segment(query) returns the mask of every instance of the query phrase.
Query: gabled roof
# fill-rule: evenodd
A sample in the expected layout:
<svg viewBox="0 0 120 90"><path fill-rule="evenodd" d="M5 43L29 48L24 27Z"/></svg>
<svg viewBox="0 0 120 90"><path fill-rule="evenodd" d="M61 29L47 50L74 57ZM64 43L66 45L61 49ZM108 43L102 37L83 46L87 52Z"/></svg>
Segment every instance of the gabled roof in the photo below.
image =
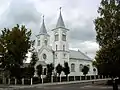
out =
<svg viewBox="0 0 120 90"><path fill-rule="evenodd" d="M65 28L65 24L64 23L61 12L61 6L60 8L60 12L59 17L57 23L56 28L61 27Z"/></svg>
<svg viewBox="0 0 120 90"><path fill-rule="evenodd" d="M43 15L43 20L40 30L39 34L42 35L48 35L49 36L46 29L44 21L44 17Z"/></svg>
<svg viewBox="0 0 120 90"><path fill-rule="evenodd" d="M90 58L86 55L80 51L70 50L70 59L79 59L88 60L92 61L91 58Z"/></svg>

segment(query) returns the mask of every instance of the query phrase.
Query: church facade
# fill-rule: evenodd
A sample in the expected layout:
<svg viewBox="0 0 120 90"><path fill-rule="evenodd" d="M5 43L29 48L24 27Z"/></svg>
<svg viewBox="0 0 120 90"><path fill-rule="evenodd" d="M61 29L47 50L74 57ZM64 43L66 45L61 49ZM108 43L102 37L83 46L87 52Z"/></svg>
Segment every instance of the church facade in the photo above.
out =
<svg viewBox="0 0 120 90"><path fill-rule="evenodd" d="M70 68L70 74L68 75L73 76L78 76L83 75L82 71L81 71L84 65L87 65L89 67L89 71L87 75L95 75L95 72L93 70L94 67L92 66L92 62L91 58L90 58L79 50L78 51L70 50L69 47L68 38L69 40L68 36L68 32L69 34L70 30L66 28L62 17L61 10L60 11L60 12L58 20L55 28L51 30L53 39L52 40L52 46L50 46L50 40L51 36L48 33L46 29L46 27L44 22L44 18L43 16L43 21L41 26L39 34L36 36L35 45L35 49L38 55L39 60L36 64L35 67L40 64L43 66L43 71L46 71L46 65L51 63L55 64L54 65L55 68L58 64L62 64L60 65L64 66L64 62L68 62L68 64ZM65 74L63 73L62 73L63 75Z"/></svg>

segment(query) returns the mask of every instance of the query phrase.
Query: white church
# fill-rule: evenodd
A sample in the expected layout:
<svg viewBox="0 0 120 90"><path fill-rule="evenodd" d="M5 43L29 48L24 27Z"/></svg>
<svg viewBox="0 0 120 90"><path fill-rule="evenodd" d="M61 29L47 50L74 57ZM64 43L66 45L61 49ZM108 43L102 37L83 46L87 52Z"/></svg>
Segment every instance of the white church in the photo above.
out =
<svg viewBox="0 0 120 90"><path fill-rule="evenodd" d="M43 21L41 26L40 31L36 37L35 44L35 49L38 55L39 60L38 61L35 66L35 67L40 64L43 66L43 71L46 71L46 65L51 63L55 64L54 65L55 68L58 64L62 64L60 65L64 66L64 62L68 62L70 69L70 74L68 75L73 76L78 76L83 75L82 71L82 67L85 65L87 65L89 67L89 71L87 75L95 75L95 72L93 70L94 67L92 65L92 59L90 58L79 50L78 51L72 50L69 49L68 36L68 32L69 34L70 30L66 28L62 17L61 11L60 9L59 19L58 17L57 23L55 28L51 30L52 34L52 36L50 36L46 29L46 27L44 22L44 18L43 16ZM50 38L53 37L52 42L50 42ZM52 46L49 44L52 43Z"/></svg>

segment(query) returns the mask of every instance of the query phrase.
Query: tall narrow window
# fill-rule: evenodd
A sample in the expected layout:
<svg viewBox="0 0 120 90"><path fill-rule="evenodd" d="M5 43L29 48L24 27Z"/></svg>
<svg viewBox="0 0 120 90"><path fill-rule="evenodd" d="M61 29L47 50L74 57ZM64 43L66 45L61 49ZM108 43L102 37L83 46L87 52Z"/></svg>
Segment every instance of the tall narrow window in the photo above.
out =
<svg viewBox="0 0 120 90"><path fill-rule="evenodd" d="M79 67L79 71L81 72L83 68L83 64L80 64Z"/></svg>
<svg viewBox="0 0 120 90"><path fill-rule="evenodd" d="M65 51L65 45L63 45L63 51Z"/></svg>
<svg viewBox="0 0 120 90"><path fill-rule="evenodd" d="M73 62L71 65L71 72L75 72L75 64Z"/></svg>
<svg viewBox="0 0 120 90"><path fill-rule="evenodd" d="M58 41L59 37L57 33L55 36L55 41Z"/></svg>
<svg viewBox="0 0 120 90"><path fill-rule="evenodd" d="M65 41L66 41L66 35L64 34L62 34L62 40Z"/></svg>
<svg viewBox="0 0 120 90"><path fill-rule="evenodd" d="M47 40L45 40L45 45L47 45Z"/></svg>
<svg viewBox="0 0 120 90"><path fill-rule="evenodd" d="M38 40L38 44L36 45L40 46L40 40Z"/></svg>
<svg viewBox="0 0 120 90"><path fill-rule="evenodd" d="M56 52L58 47L56 44Z"/></svg>

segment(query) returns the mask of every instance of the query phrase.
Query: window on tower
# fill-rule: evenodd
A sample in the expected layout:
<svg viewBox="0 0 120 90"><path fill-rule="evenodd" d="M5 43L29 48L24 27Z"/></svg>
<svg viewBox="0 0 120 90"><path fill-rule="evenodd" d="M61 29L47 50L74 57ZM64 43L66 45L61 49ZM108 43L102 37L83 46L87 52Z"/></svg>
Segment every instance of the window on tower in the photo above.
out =
<svg viewBox="0 0 120 90"><path fill-rule="evenodd" d="M45 40L45 45L47 45L47 40Z"/></svg>
<svg viewBox="0 0 120 90"><path fill-rule="evenodd" d="M58 41L59 37L59 35L57 33L55 36L55 41Z"/></svg>
<svg viewBox="0 0 120 90"><path fill-rule="evenodd" d="M40 46L40 40L38 40L38 44L36 45Z"/></svg>
<svg viewBox="0 0 120 90"><path fill-rule="evenodd" d="M62 40L65 41L66 41L66 35L64 34L62 34Z"/></svg>
<svg viewBox="0 0 120 90"><path fill-rule="evenodd" d="M63 45L63 51L65 51L65 45Z"/></svg>
<svg viewBox="0 0 120 90"><path fill-rule="evenodd" d="M56 52L58 47L56 44Z"/></svg>

